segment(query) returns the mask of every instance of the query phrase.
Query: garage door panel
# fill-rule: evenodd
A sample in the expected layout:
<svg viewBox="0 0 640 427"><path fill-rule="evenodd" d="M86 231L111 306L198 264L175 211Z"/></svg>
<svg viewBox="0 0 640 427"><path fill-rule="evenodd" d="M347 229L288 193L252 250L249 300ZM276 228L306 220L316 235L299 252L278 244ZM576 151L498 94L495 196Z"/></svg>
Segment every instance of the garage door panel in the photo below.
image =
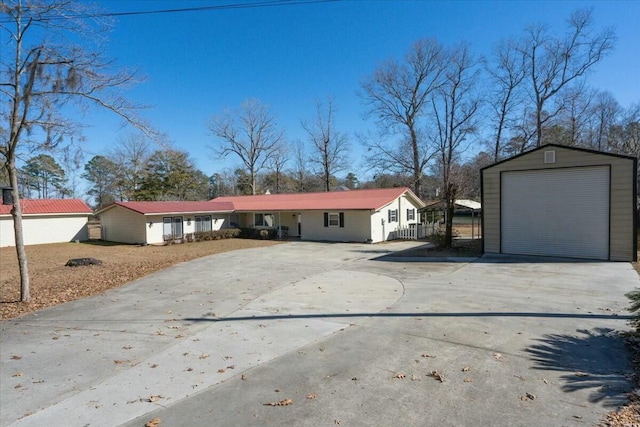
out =
<svg viewBox="0 0 640 427"><path fill-rule="evenodd" d="M502 172L501 180L501 252L506 253L598 259L606 260L609 256L609 166L595 167Z"/></svg>

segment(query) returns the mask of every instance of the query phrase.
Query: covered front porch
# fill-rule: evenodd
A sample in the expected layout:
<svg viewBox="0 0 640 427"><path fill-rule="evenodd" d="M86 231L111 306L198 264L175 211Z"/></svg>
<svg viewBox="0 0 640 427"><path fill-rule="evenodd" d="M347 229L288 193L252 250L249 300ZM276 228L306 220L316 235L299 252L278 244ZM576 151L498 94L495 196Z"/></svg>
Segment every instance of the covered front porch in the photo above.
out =
<svg viewBox="0 0 640 427"><path fill-rule="evenodd" d="M276 230L276 234L278 238L296 237L300 237L302 232L302 213L293 211L277 211L275 212L237 212L231 215L230 222L232 226L236 223L239 228L253 228L259 230Z"/></svg>

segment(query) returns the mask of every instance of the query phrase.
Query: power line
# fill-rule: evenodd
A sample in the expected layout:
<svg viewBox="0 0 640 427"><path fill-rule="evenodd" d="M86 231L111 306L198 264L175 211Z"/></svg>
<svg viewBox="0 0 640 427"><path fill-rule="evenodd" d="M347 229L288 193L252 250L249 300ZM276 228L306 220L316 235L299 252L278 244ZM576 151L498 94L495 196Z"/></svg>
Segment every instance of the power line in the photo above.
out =
<svg viewBox="0 0 640 427"><path fill-rule="evenodd" d="M192 12L207 11L229 10L234 9L244 9L288 6L312 4L338 2L343 0L264 0L247 3L225 4L210 6L204 6L184 8L162 9L143 11L115 12L94 13L72 14L67 14L64 16L41 17L38 21L49 21L73 18L80 18L121 17L126 16L145 15ZM0 23L9 23L11 20L0 18Z"/></svg>

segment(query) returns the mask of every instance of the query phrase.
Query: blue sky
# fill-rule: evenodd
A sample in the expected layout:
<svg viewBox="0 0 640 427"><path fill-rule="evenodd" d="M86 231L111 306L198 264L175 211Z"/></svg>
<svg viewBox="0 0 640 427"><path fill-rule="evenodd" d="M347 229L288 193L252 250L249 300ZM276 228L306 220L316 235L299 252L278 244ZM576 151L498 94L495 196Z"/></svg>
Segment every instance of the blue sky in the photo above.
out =
<svg viewBox="0 0 640 427"><path fill-rule="evenodd" d="M206 128L211 116L228 108L238 108L243 100L254 97L269 105L290 141L306 138L299 121L312 118L315 100L333 96L337 108L336 125L339 130L352 136L352 169L362 180L366 175L354 133L373 128L373 121L362 118L365 109L358 95L360 83L379 63L391 57L400 58L416 39L434 37L447 46L467 40L476 54L489 55L492 47L503 38L520 36L527 24L545 23L558 33L564 31L564 22L573 10L593 6L596 28L613 25L619 38L615 51L595 68L588 80L591 86L610 91L624 108L640 101L640 23L640 1L552 1L352 1L271 7L127 16L116 18L107 52L119 65L139 68L148 80L127 92L127 97L134 102L151 106L141 114L156 128L167 134L175 146L190 153L199 168L208 175L239 164L234 158L218 159L210 148L215 141ZM118 137L133 131L122 127L119 119L106 113L92 111L84 119L89 128L85 130L87 159L96 154L106 154ZM206 1L111 0L98 3L107 11L123 12L239 3L235 0Z"/></svg>

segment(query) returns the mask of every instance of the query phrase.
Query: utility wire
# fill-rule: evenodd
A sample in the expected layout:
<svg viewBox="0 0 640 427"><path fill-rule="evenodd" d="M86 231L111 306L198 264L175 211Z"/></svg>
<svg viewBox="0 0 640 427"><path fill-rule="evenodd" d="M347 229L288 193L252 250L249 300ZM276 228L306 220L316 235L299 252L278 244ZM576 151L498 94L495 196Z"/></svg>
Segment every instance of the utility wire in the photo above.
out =
<svg viewBox="0 0 640 427"><path fill-rule="evenodd" d="M74 18L118 17L123 16L146 15L175 13L224 10L237 9L242 9L289 6L324 3L338 2L343 0L265 0L246 3L226 4L183 8L163 9L143 11L115 12L94 13L80 14L67 14L64 16L41 17L38 21L50 21ZM8 23L12 21L0 18L0 23Z"/></svg>

